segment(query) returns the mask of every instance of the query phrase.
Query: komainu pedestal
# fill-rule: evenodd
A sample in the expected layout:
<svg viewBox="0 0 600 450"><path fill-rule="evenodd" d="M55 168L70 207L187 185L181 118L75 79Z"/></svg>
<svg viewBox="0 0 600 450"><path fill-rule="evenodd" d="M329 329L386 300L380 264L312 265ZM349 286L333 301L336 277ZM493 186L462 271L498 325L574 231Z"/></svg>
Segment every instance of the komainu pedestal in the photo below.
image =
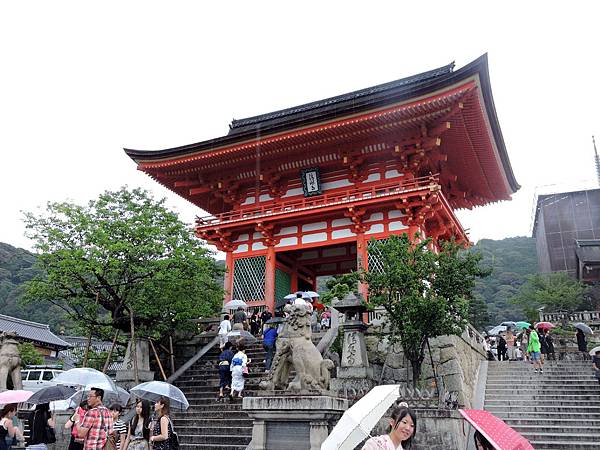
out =
<svg viewBox="0 0 600 450"><path fill-rule="evenodd" d="M280 450L284 449L303 450L319 450L321 445L341 416L348 409L348 400L327 395L317 395L313 396L273 393L273 395L257 397L247 397L243 399L243 408L254 421L252 439L250 446L251 450Z"/></svg>

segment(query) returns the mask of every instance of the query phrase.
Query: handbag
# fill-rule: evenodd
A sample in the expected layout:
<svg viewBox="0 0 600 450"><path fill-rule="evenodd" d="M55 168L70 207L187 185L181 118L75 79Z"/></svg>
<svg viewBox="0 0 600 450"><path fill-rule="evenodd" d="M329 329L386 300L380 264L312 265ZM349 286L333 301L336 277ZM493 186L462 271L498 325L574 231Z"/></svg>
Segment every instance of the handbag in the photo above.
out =
<svg viewBox="0 0 600 450"><path fill-rule="evenodd" d="M169 438L170 449L173 450L180 450L180 445L178 435L174 430L174 428L171 420L169 416L169 422L171 430L170 429L171 432Z"/></svg>
<svg viewBox="0 0 600 450"><path fill-rule="evenodd" d="M106 442L103 448L105 450L115 450L117 449L115 433L113 432L108 435Z"/></svg>
<svg viewBox="0 0 600 450"><path fill-rule="evenodd" d="M114 432L110 433L109 434L107 429L106 431L107 435L107 439L103 447L103 450L117 450L116 440L116 436ZM101 419L101 428L104 428L104 416L101 411L100 415Z"/></svg>

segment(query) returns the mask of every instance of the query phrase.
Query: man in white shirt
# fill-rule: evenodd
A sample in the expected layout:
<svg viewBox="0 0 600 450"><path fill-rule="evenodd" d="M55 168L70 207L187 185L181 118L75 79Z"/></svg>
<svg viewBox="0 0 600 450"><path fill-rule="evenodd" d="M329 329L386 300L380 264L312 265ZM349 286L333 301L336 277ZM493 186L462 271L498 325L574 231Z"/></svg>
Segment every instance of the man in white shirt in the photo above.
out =
<svg viewBox="0 0 600 450"><path fill-rule="evenodd" d="M232 330L232 326L230 320L230 315L226 314L220 324L218 333L220 341L220 347L222 350L228 340L227 334Z"/></svg>

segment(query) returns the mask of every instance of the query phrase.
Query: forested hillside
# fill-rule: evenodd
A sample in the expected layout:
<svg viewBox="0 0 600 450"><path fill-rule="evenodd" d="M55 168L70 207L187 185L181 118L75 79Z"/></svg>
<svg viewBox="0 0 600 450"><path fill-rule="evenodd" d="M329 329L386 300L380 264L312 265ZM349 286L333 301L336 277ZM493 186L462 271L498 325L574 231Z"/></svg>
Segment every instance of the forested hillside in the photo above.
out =
<svg viewBox="0 0 600 450"><path fill-rule="evenodd" d="M504 320L518 320L523 318L522 310L508 301L525 281L527 276L537 272L537 260L534 239L526 237L515 237L496 241L485 239L479 241L473 248L484 255L483 264L494 269L490 276L477 282L476 294L487 306L488 324L497 324ZM58 332L63 328L69 331L69 321L61 310L46 303L21 305L18 301L23 292L23 283L31 279L35 273L33 267L35 255L25 250L16 248L8 244L0 243L0 313L38 322L50 324L53 331ZM319 291L324 291L325 277L321 277ZM483 325L485 321L477 321L479 325ZM225 264L220 260L218 264Z"/></svg>
<svg viewBox="0 0 600 450"><path fill-rule="evenodd" d="M484 255L483 264L493 269L492 275L477 282L476 293L487 305L489 317L489 324L498 324L505 320L520 320L524 317L520 308L509 303L508 300L515 295L528 276L537 273L538 265L534 239L527 237L514 237L501 240L482 239L474 246L474 250L479 251Z"/></svg>
<svg viewBox="0 0 600 450"><path fill-rule="evenodd" d="M7 315L41 323L49 324L54 332L58 333L62 328L69 332L70 324L62 310L45 302L23 305L18 301L24 292L24 283L32 279L35 275L34 265L35 261L35 255L23 249L16 248L8 244L0 243L0 314Z"/></svg>

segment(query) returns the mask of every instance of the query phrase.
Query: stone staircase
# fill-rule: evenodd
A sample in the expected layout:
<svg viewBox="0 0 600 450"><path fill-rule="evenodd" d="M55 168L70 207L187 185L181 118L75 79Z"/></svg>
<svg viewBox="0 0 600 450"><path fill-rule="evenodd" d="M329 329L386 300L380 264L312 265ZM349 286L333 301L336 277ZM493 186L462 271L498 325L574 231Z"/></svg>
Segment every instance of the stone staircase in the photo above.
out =
<svg viewBox="0 0 600 450"><path fill-rule="evenodd" d="M216 402L219 381L218 368L219 349L217 345L173 383L184 392L190 404L190 408L184 413L174 414L174 425L179 437L182 449L244 450L251 440L252 430L252 422L242 408L241 400L237 399L225 402ZM248 347L246 353L252 361L249 365L249 373L245 385L244 396L251 396L256 395L260 378L264 376L264 359L265 355L261 341Z"/></svg>
<svg viewBox="0 0 600 450"><path fill-rule="evenodd" d="M500 362L489 362L487 377L484 408L499 417L529 440L536 450L558 449L563 450L588 450L600 448L600 439L597 431L600 427L600 385L593 375L590 361L548 361L543 365L544 374L535 373L531 365L522 361Z"/></svg>

